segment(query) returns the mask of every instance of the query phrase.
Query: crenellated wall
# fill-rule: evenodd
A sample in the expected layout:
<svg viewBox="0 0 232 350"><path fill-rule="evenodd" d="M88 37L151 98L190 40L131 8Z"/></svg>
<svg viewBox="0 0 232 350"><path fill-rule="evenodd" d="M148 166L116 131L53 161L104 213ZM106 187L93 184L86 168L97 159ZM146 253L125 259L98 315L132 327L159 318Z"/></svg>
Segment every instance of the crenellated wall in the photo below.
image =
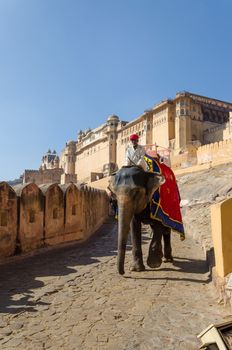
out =
<svg viewBox="0 0 232 350"><path fill-rule="evenodd" d="M9 186L6 182L0 182L0 260L4 259L17 253L24 253L35 250L42 247L56 245L60 243L86 239L96 231L103 223L108 216L109 208L109 200L106 192L85 186L79 187L72 183L65 185L54 184L37 186L33 183L18 185L14 187Z"/></svg>
<svg viewBox="0 0 232 350"><path fill-rule="evenodd" d="M232 139L228 139L226 140L217 142L209 144L202 146L197 149L197 162L198 164L202 164L211 162L213 166L214 165L222 163L231 162L232 160Z"/></svg>

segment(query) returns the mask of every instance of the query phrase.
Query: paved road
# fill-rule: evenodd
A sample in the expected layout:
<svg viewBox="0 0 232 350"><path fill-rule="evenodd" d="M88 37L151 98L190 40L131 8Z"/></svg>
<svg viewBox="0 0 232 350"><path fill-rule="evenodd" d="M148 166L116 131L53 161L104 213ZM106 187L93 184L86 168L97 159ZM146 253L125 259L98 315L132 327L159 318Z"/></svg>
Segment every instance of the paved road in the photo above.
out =
<svg viewBox="0 0 232 350"><path fill-rule="evenodd" d="M91 350L152 349L180 350L197 349L200 344L196 336L210 324L227 320L229 311L217 303L217 296L211 283L201 248L189 238L181 242L177 234L173 233L174 264L164 264L157 270L148 269L140 273L129 271L131 256L130 245L126 259L126 277L119 276L116 271L116 224L109 221L90 241L82 245L74 245L44 252L36 256L21 258L0 267L0 288L1 292L0 307L0 349L35 350L39 349ZM146 256L149 240L149 228L144 227L144 255Z"/></svg>

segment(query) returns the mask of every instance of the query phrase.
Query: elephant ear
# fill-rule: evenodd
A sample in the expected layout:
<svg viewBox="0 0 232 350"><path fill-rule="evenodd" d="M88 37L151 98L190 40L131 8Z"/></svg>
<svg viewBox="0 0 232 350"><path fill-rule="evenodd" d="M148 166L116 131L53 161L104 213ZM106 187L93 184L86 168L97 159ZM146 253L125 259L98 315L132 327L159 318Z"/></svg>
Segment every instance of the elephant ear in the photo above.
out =
<svg viewBox="0 0 232 350"><path fill-rule="evenodd" d="M160 186L165 182L165 179L163 175L159 173L154 172L152 172L147 173L147 193L149 196L153 194L159 187Z"/></svg>

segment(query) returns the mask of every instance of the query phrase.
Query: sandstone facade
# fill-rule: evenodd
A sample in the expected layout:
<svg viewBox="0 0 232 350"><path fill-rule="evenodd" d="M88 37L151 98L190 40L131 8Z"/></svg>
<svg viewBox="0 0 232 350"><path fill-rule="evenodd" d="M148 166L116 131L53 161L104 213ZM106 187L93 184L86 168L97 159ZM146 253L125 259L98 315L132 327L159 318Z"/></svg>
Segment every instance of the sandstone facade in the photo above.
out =
<svg viewBox="0 0 232 350"><path fill-rule="evenodd" d="M140 144L145 145L155 145L160 155L170 161L173 168L184 167L191 166L198 163L197 149L203 145L230 139L232 138L232 113L232 103L227 102L186 92L178 92L174 99L168 99L160 102L150 109L145 111L142 115L130 122L122 121L115 115L110 116L104 124L93 130L80 131L78 135L77 141L69 141L66 146L60 157L60 167L71 173L76 175L79 181L90 182L101 179L116 170L124 164L124 160L126 149L129 144L129 135L136 132L140 137Z"/></svg>
<svg viewBox="0 0 232 350"><path fill-rule="evenodd" d="M93 130L89 129L79 132L76 140L67 142L59 158L56 153L49 150L43 157L40 170L26 170L24 176L24 182L34 182L38 184L55 182L64 184L78 181L86 183L93 182L111 174L124 164L125 153L128 146L130 134L137 133L140 137L140 145L153 145L166 162L174 168L186 167L202 163L210 161L207 155L209 151L204 148L198 149L202 146L227 140L232 139L232 103L187 92L178 92L174 98L161 101L145 112L140 116L129 122L120 120L118 116L114 115L109 116L106 122Z"/></svg>

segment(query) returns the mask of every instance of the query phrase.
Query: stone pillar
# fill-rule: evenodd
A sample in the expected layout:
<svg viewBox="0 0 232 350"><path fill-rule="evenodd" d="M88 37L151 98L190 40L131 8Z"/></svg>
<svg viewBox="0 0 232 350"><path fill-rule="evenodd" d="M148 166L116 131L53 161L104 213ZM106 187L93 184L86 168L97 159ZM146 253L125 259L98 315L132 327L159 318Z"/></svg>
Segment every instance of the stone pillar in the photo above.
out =
<svg viewBox="0 0 232 350"><path fill-rule="evenodd" d="M185 116L187 115L183 116L179 116L175 118L175 150L180 150L186 148L188 143L191 139L191 121L190 116Z"/></svg>
<svg viewBox="0 0 232 350"><path fill-rule="evenodd" d="M231 198L211 206L211 215L212 235L213 239L217 274L221 277L223 277L232 272L232 222L231 218L232 206L232 198Z"/></svg>
<svg viewBox="0 0 232 350"><path fill-rule="evenodd" d="M75 170L76 154L76 144L74 141L70 141L68 142L67 142L65 150L65 167L64 172L67 174L75 174Z"/></svg>
<svg viewBox="0 0 232 350"><path fill-rule="evenodd" d="M112 115L108 117L107 122L107 130L106 132L108 136L109 153L108 156L108 167L109 167L108 171L106 175L109 175L111 172L111 164L116 164L117 156L116 151L117 153L117 129L119 121L119 119L116 115Z"/></svg>

